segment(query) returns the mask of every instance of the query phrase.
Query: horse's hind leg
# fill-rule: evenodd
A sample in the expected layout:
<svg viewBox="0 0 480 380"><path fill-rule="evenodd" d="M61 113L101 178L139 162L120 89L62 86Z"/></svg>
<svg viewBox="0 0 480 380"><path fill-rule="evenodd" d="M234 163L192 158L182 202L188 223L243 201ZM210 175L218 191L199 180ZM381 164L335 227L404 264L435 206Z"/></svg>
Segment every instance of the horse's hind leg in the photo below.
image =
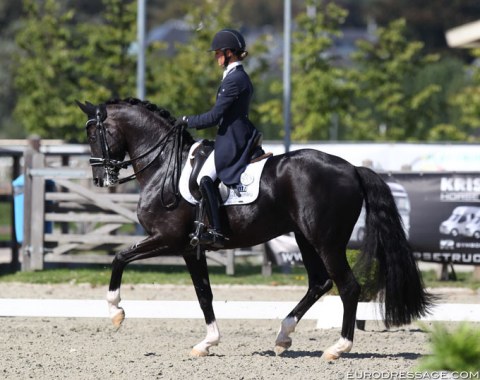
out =
<svg viewBox="0 0 480 380"><path fill-rule="evenodd" d="M207 325L207 334L204 340L194 346L191 352L191 356L207 356L209 353L209 348L218 344L220 340L220 333L217 324L212 304L213 300L213 296L210 284L208 270L205 253L203 251L202 254L198 256L192 253L188 253L183 256L192 279L199 303L204 315L205 321Z"/></svg>
<svg viewBox="0 0 480 380"><path fill-rule="evenodd" d="M303 235L297 234L295 236L302 255L303 261L308 274L308 289L306 294L293 310L287 316L282 322L280 329L275 342L275 351L277 355L281 354L291 346L292 340L289 335L294 331L297 324L304 315L318 299L332 288L332 282L319 255L311 244L305 239Z"/></svg>
<svg viewBox="0 0 480 380"><path fill-rule="evenodd" d="M356 317L356 313L360 292L360 286L355 278L346 258L345 248L337 249L325 249L322 256L329 274L336 285L344 307L341 335L340 339L333 345L324 351L323 356L325 360L336 360L344 353L348 352L352 349Z"/></svg>

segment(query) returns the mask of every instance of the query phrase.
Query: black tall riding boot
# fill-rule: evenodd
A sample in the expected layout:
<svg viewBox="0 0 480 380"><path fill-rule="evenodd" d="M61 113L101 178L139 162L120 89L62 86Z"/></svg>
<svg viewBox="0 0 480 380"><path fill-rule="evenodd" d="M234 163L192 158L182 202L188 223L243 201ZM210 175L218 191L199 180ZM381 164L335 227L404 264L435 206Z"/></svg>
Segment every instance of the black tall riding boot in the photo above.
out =
<svg viewBox="0 0 480 380"><path fill-rule="evenodd" d="M225 240L225 238L221 231L222 231L219 214L219 207L218 192L211 178L205 175L200 182L200 190L202 194L202 201L205 202L205 206L208 218L212 227L206 233L202 234L201 239L200 238L202 244L207 244L215 248L223 248Z"/></svg>

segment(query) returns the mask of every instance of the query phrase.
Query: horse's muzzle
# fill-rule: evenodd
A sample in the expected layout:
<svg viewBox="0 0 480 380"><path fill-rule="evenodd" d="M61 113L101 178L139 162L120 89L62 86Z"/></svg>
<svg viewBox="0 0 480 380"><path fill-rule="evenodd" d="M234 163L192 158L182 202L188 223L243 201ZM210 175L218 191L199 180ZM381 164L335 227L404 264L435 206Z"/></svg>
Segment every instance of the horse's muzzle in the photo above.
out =
<svg viewBox="0 0 480 380"><path fill-rule="evenodd" d="M96 187L105 187L103 179L99 178L93 178L93 182Z"/></svg>
<svg viewBox="0 0 480 380"><path fill-rule="evenodd" d="M118 182L118 176L116 175L112 175L106 174L103 178L99 177L94 177L93 180L94 186L99 187L110 187L116 185Z"/></svg>

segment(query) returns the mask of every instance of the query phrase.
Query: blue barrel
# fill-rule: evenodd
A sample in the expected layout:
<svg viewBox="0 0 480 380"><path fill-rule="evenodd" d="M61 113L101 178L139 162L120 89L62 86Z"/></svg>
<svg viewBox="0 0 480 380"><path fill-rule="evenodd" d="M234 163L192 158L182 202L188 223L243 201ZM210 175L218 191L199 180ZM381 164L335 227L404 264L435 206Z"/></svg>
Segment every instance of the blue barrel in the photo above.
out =
<svg viewBox="0 0 480 380"><path fill-rule="evenodd" d="M15 229L16 239L18 243L23 243L23 235L24 213L24 175L21 175L12 182L13 187L14 203L14 211Z"/></svg>
<svg viewBox="0 0 480 380"><path fill-rule="evenodd" d="M24 210L24 175L21 175L12 182L14 198L14 211L15 229L16 239L19 244L23 243ZM46 180L46 191L54 191L55 185L54 181L50 180ZM51 233L53 229L53 222L46 222L44 227L46 233Z"/></svg>

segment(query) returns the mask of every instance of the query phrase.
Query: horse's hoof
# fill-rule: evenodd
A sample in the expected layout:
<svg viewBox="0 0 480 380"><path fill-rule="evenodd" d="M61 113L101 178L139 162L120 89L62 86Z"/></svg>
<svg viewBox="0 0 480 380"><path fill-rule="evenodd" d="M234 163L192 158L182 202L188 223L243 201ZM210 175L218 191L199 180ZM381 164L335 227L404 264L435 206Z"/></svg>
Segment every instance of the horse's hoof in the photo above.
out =
<svg viewBox="0 0 480 380"><path fill-rule="evenodd" d="M326 361L334 361L340 358L340 355L337 355L327 351L326 351L322 354L321 358L322 358Z"/></svg>
<svg viewBox="0 0 480 380"><path fill-rule="evenodd" d="M208 356L209 352L207 351L201 351L194 348L194 349L191 350L190 355L190 356L195 357L203 357Z"/></svg>
<svg viewBox="0 0 480 380"><path fill-rule="evenodd" d="M289 342L284 342L276 343L274 350L275 354L278 356L282 355L283 353L291 347L292 343L291 341Z"/></svg>
<svg viewBox="0 0 480 380"><path fill-rule="evenodd" d="M125 314L124 310L120 308L115 314L111 317L114 327L118 329L121 325L125 318Z"/></svg>

